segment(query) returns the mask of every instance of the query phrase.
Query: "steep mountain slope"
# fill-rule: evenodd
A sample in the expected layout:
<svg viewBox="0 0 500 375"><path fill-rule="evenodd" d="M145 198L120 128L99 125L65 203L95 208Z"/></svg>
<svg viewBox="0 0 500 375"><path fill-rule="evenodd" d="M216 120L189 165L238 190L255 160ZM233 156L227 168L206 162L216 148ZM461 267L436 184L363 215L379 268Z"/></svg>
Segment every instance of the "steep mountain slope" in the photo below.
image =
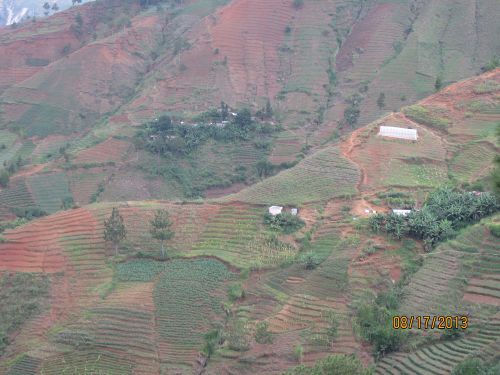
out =
<svg viewBox="0 0 500 375"><path fill-rule="evenodd" d="M493 0L470 2L420 0L396 1L305 1L295 7L291 0L253 1L246 0L162 1L147 8L140 6L140 1L93 1L35 22L28 21L15 28L0 28L0 129L7 130L5 144L8 148L2 158L7 164L21 157L26 165L45 163L45 171L57 172L63 167L71 168L74 181L84 181L91 167L93 174L103 178L89 180L78 203L88 203L100 184L105 187L100 199L182 198L222 188L234 191L255 181L251 176L242 182L223 173L236 167L254 171L259 160L266 159L273 164L289 163L327 142L390 111L394 111L433 92L436 83L447 84L475 74L500 51L497 22L493 16L500 11L498 2ZM70 164L72 160L83 160L80 153L93 155L93 147L105 148L113 136L131 145L136 127L166 112L190 123L199 114L226 101L236 110L249 105L255 113L269 100L273 110L273 122L283 126L272 137L266 150L258 149L252 140L239 146L246 154L234 166L234 145L208 146L191 158L162 161L170 171L185 168L194 188L185 189L186 177L172 172L165 177L151 172L152 154L139 152L133 158L132 145L119 157L86 164L87 170ZM217 160L209 173L218 177L205 184L199 166L204 160ZM122 188L125 173L130 187ZM59 152L63 148L68 160Z"/></svg>
<svg viewBox="0 0 500 375"><path fill-rule="evenodd" d="M73 4L71 0L58 0L60 1L52 0L47 2L50 7L47 11L43 6L46 2L34 0L2 0L0 3L0 26L6 26L18 23L26 18L37 17L41 18L45 15L53 14L68 8ZM85 2L90 0L83 0L79 2Z"/></svg>
<svg viewBox="0 0 500 375"><path fill-rule="evenodd" d="M51 288L45 306L36 316L9 332L10 343L0 361L0 374L108 373L113 374L186 374L202 370L203 334L214 328L224 329L226 343L213 355L204 371L208 374L279 374L298 362L293 353L297 344L302 346L305 365L332 353L355 354L366 364L372 364L371 348L359 339L354 318L356 304L369 291L378 292L391 287L409 267L422 263L406 286L400 313L468 314L472 326L459 338L445 342L437 333L430 337L415 335L416 351L392 353L376 363L376 374L423 372L446 374L461 360L478 355L486 361L494 358L498 344L498 253L492 225L498 225L498 215L483 220L425 255L419 242L407 240L399 241L370 232L362 220L372 210L390 210L389 192L420 202L428 190L444 182L464 185L483 181L499 148L494 132L499 120L500 68L455 84L411 106L368 125L305 158L299 164L238 193L208 202L129 201L117 204L101 203L57 213L6 231L0 247L0 273L29 272L49 275ZM306 226L294 235L279 235L261 222L268 205L277 202L297 207ZM48 206L48 198L34 192L44 192L43 184L57 179L55 175L43 173L47 180L37 181L39 170L13 178L17 188L2 190L0 200L16 194L20 204L33 205L29 199ZM169 260L158 260L158 243L150 238L149 223L158 207L170 211L175 236L168 244ZM104 222L113 207L119 207L128 233L117 257L103 238ZM383 138L376 134L380 125L417 128L418 141ZM80 161L107 160L104 149L121 149L120 140L111 138L102 148L80 154ZM314 253L322 263L312 270L295 261L302 247ZM257 343L254 338L257 324L265 321L274 343ZM245 297L233 298L228 290L232 284L242 285ZM339 324L333 337L329 334L333 311Z"/></svg>

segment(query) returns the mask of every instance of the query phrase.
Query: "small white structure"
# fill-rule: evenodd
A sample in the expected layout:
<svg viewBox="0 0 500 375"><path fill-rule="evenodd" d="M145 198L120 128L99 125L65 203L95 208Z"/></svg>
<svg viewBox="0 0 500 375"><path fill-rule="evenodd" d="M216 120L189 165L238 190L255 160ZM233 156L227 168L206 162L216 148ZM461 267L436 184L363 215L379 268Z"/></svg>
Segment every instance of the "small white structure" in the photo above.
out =
<svg viewBox="0 0 500 375"><path fill-rule="evenodd" d="M282 213L283 207L281 206L270 206L268 210L268 211L271 215L275 216Z"/></svg>
<svg viewBox="0 0 500 375"><path fill-rule="evenodd" d="M402 216L406 216L413 211L411 210L395 209L392 210L392 211L395 215Z"/></svg>
<svg viewBox="0 0 500 375"><path fill-rule="evenodd" d="M411 129L395 127L387 126L380 126L380 129L378 135L381 136L395 138L410 140L417 140L418 138L417 130L415 129Z"/></svg>
<svg viewBox="0 0 500 375"><path fill-rule="evenodd" d="M291 208L291 209L290 211L293 216L297 216L298 213L298 209L296 208Z"/></svg>

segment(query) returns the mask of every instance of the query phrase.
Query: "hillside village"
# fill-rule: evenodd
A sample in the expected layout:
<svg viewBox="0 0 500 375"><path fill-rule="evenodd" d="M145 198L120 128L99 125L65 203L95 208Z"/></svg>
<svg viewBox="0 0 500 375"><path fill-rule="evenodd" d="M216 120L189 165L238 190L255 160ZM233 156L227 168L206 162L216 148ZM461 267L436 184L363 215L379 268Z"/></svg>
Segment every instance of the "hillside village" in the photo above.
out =
<svg viewBox="0 0 500 375"><path fill-rule="evenodd" d="M150 375L181 374L378 375L415 374L490 375L499 373L500 325L500 193L498 160L500 153L500 46L498 36L498 1L466 2L448 1L230 0L136 1L100 0L74 5L43 18L26 19L0 30L0 219L0 375Z"/></svg>

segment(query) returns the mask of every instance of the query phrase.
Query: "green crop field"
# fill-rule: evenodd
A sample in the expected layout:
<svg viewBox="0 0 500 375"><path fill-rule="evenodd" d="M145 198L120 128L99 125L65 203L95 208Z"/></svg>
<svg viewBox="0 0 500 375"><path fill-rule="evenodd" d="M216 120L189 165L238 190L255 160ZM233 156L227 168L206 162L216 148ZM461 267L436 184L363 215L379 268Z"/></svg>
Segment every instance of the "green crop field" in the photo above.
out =
<svg viewBox="0 0 500 375"><path fill-rule="evenodd" d="M226 297L221 289L225 280L231 278L231 274L221 262L211 259L179 260L169 261L154 288L154 298L159 335L161 340L169 344L164 357L164 362L182 362L186 360L183 353L189 353L202 347L202 335L213 327L213 323L221 320L223 313L221 306L222 299Z"/></svg>
<svg viewBox="0 0 500 375"><path fill-rule="evenodd" d="M18 207L32 207L36 205L34 200L29 190L25 179L20 179L22 178L11 181L8 188L0 191L0 204L11 208Z"/></svg>
<svg viewBox="0 0 500 375"><path fill-rule="evenodd" d="M356 193L356 184L359 179L359 172L353 164L342 157L337 149L330 148L321 151L305 159L297 165L250 187L228 198L232 200L258 204L271 204L300 205L308 202L323 201L337 197Z"/></svg>
<svg viewBox="0 0 500 375"><path fill-rule="evenodd" d="M480 178L489 173L491 168L491 164L494 159L496 153L488 143L471 143L473 144L468 144L458 151L450 163L450 171L452 175L460 181L465 181L465 182Z"/></svg>
<svg viewBox="0 0 500 375"><path fill-rule="evenodd" d="M29 187L32 192L35 203L45 211L50 213L60 210L64 198L68 197L72 197L66 175L63 173L51 173L49 174L41 174L28 177L27 182Z"/></svg>

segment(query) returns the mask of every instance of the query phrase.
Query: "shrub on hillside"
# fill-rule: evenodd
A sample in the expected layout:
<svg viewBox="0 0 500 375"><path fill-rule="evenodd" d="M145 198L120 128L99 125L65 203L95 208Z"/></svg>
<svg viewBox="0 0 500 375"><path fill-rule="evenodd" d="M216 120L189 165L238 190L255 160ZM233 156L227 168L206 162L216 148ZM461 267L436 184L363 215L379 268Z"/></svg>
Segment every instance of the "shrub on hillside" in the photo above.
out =
<svg viewBox="0 0 500 375"><path fill-rule="evenodd" d="M236 319L229 322L224 332L224 338L227 340L228 346L231 350L240 351L247 351L250 347L250 341L248 335L248 331L246 327L246 322L242 319Z"/></svg>
<svg viewBox="0 0 500 375"><path fill-rule="evenodd" d="M8 183L9 183L10 177L9 173L5 170L2 170L0 173L0 186L5 187L7 187Z"/></svg>
<svg viewBox="0 0 500 375"><path fill-rule="evenodd" d="M228 297L231 302L233 302L239 299L244 298L245 294L241 284L237 283L235 284L231 284L228 288Z"/></svg>
<svg viewBox="0 0 500 375"><path fill-rule="evenodd" d="M493 236L498 237L500 237L500 223L490 223L489 225L488 223L488 228Z"/></svg>
<svg viewBox="0 0 500 375"><path fill-rule="evenodd" d="M311 251L301 254L300 258L300 262L304 267L307 270L311 270L316 268L321 264L321 260L318 255Z"/></svg>
<svg viewBox="0 0 500 375"><path fill-rule="evenodd" d="M272 335L268 330L268 324L266 321L262 321L256 324L255 339L257 343L263 344L267 344L272 343L273 340Z"/></svg>
<svg viewBox="0 0 500 375"><path fill-rule="evenodd" d="M406 339L407 331L395 330L392 326L392 316L397 315L396 310L400 302L400 288L394 288L385 293L380 294L377 298L362 302L356 307L356 324L359 334L373 345L374 357L379 358L389 353L399 350L402 346Z"/></svg>
<svg viewBox="0 0 500 375"><path fill-rule="evenodd" d="M267 212L264 216L264 223L270 226L272 230L277 230L281 231L286 234L292 233L302 228L306 224L299 217L288 212L286 212L274 216Z"/></svg>
<svg viewBox="0 0 500 375"><path fill-rule="evenodd" d="M22 218L29 220L47 215L47 212L38 207L16 207L12 209L14 213L17 217Z"/></svg>
<svg viewBox="0 0 500 375"><path fill-rule="evenodd" d="M478 358L468 358L457 365L453 370L451 374L454 375L486 375L487 371L482 361Z"/></svg>

